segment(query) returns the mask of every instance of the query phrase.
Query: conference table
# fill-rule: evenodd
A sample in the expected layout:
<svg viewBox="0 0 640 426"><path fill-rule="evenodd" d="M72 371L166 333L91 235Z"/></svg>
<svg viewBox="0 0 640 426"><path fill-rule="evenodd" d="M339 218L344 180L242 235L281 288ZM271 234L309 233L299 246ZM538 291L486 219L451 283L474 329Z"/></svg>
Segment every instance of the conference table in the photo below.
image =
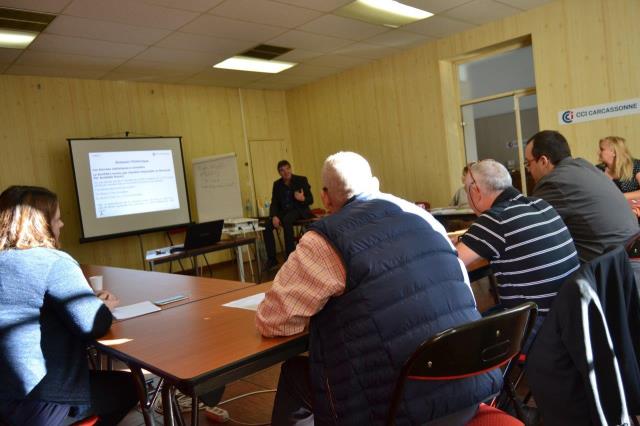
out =
<svg viewBox="0 0 640 426"><path fill-rule="evenodd" d="M175 388L192 397L193 406L197 407L198 396L306 351L308 342L307 333L302 333L291 337L263 338L254 326L255 311L251 310L222 306L229 302L267 291L272 283L253 285L236 282L153 272L127 270L120 268L83 266L86 275L103 274L105 289L114 292L124 304L134 303L152 294L161 298L178 292L190 294L190 298L165 306L159 311L113 324L109 332L94 344L99 350L126 363L134 374L142 407L142 412L146 425L153 425L154 421L142 369L148 370L163 379L162 394L164 425L175 425L176 406L172 403ZM191 424L198 425L198 415L193 415ZM158 284L164 287L154 293L149 293Z"/></svg>
<svg viewBox="0 0 640 426"><path fill-rule="evenodd" d="M116 267L91 265L80 265L85 277L98 276L103 276L103 289L112 293L120 300L120 306L129 305L145 301L154 301L180 295L186 296L187 298L162 306L162 310L194 302L251 286L255 284L235 281L176 274L136 270Z"/></svg>

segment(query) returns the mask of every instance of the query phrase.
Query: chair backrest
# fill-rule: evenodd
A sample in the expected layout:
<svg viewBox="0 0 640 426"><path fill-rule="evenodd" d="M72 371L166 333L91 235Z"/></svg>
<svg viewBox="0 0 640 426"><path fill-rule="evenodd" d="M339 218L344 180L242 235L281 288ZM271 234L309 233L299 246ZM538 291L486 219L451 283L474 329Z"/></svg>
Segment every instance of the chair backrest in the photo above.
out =
<svg viewBox="0 0 640 426"><path fill-rule="evenodd" d="M535 303L530 302L486 317L481 319L442 331L421 344L404 365L395 386L387 421L389 425L393 424L406 380L454 380L478 375L507 364L520 354L521 349L531 330L537 315L537 307Z"/></svg>

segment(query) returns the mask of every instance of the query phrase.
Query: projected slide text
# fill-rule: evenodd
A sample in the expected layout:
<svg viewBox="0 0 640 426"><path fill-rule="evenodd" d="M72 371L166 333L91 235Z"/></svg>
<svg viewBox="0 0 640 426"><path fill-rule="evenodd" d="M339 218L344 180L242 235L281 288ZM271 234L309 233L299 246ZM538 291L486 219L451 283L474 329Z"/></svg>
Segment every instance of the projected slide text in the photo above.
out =
<svg viewBox="0 0 640 426"><path fill-rule="evenodd" d="M89 164L92 183L96 217L103 218L176 209L180 208L173 159L171 150L147 150L145 151L98 152L89 152Z"/></svg>

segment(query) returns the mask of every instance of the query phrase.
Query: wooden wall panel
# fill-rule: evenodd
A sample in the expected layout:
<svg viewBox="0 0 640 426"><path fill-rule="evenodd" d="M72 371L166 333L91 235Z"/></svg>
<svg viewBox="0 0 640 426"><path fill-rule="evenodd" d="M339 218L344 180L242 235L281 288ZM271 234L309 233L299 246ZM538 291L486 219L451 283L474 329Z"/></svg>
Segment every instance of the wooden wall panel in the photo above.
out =
<svg viewBox="0 0 640 426"><path fill-rule="evenodd" d="M266 147L271 145L274 140L282 141L282 146L287 153L286 158L293 166L294 172L298 172L292 153L285 96L283 91L270 91L241 89L240 93L243 101L243 108L246 124L247 141L256 149L258 145L264 143ZM257 203L253 214L258 214L257 204L264 203L264 190L258 191L257 200L253 199L254 190L252 186L252 181L249 177L249 172L255 171L258 176L269 176L270 181L266 184L269 189L267 192L270 198L271 192L271 183L279 177L276 170L277 162L283 158L274 159L275 154L267 157L253 156L254 160L268 162L268 164L252 164L248 162L242 166L247 172L246 186L243 190L250 198L251 203ZM265 186L258 183L258 189ZM270 173L264 173L267 169Z"/></svg>
<svg viewBox="0 0 640 426"><path fill-rule="evenodd" d="M78 245L79 223L66 137L118 136L129 130L132 135L182 135L192 211L196 211L190 164L192 158L236 151L244 200L248 199L250 186L246 139L283 139L291 148L294 171L308 176L318 199L320 166L326 156L339 150L354 150L368 157L385 190L413 200L429 200L434 205L445 205L457 187L463 160L456 119L449 105L443 107L446 95L454 89L441 79L449 61L464 54L528 35L532 38L541 128L559 129L568 137L575 154L594 161L597 139L612 133L626 137L633 152L640 157L640 115L562 126L558 124L557 113L564 109L640 97L640 32L636 30L640 17L640 3L636 0L557 0L544 6L390 56L286 92L228 89L223 88L37 77L0 76L0 141L3 153L0 170L0 187L18 183L45 185L60 194L66 226L62 236L65 248L82 262L141 268L140 251L136 237ZM161 234L149 234L141 238L145 249L165 244ZM245 135L240 110L240 95L245 113Z"/></svg>
<svg viewBox="0 0 640 426"><path fill-rule="evenodd" d="M294 154L298 162L303 165L314 186L320 186L319 173L322 162L326 156L340 150L353 150L362 154L369 160L385 191L393 192L414 199L430 199L426 188L432 185L432 180L448 177L448 167L441 157L446 156L446 146L427 140L433 129L442 130L441 109L434 107L433 99L439 101L438 64L436 59L428 55L417 56L405 53L358 68L287 93L287 103L292 134ZM435 46L425 46L422 50L435 53Z"/></svg>
<svg viewBox="0 0 640 426"><path fill-rule="evenodd" d="M558 0L538 8L418 47L286 92L294 154L310 177L317 176L325 156L340 149L356 150L369 159L385 190L413 200L426 199L434 205L446 205L459 182L459 171L464 163L456 114L440 95L450 93L454 89L440 78L448 70L447 63L462 55L526 36L532 38L540 123L541 128L560 130L569 140L575 155L595 161L596 141L604 135L616 134L626 137L633 152L640 158L640 115L562 126L558 122L558 112L565 109L640 97L640 32L636 30L640 17L640 3L636 0Z"/></svg>
<svg viewBox="0 0 640 426"><path fill-rule="evenodd" d="M195 195L191 170L191 159L199 157L234 152L238 155L238 165L244 201L249 197L249 183L248 161L240 109L239 90L222 88L54 78L6 76L0 77L0 140L3 152L0 170L0 188L13 184L34 184L48 187L59 194L65 227L62 233L62 246L81 262L128 267L143 268L138 237L128 237L79 245L80 224L67 141L71 137L124 136L124 131L129 131L131 136L182 136L184 157L192 215L196 220ZM283 92L252 91L244 106L250 113L247 118L248 128L258 130L263 137L280 137L284 134L289 136ZM143 248L149 249L167 244L162 233L142 235Z"/></svg>

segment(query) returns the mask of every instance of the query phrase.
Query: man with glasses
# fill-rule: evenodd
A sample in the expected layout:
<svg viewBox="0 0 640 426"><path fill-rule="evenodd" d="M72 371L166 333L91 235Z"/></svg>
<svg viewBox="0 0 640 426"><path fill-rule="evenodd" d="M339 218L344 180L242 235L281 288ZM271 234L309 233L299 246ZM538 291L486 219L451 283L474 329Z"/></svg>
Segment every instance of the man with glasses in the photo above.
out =
<svg viewBox="0 0 640 426"><path fill-rule="evenodd" d="M381 423L389 409L390 396L403 364L418 345L440 331L479 318L465 271L442 227L429 213L414 204L388 194L381 193L367 161L355 152L341 152L328 157L322 169L322 202L331 214L314 223L302 237L298 246L280 270L256 313L256 327L266 337L300 333L309 325L309 357L293 357L283 364L273 410L272 425L342 424L347 425ZM409 384L406 388L397 418L397 424L455 425L465 424L474 416L479 403L501 389L501 378L497 370L470 378Z"/></svg>
<svg viewBox="0 0 640 426"><path fill-rule="evenodd" d="M565 278L580 267L577 255L570 233L557 212L545 200L525 197L513 187L511 177L506 168L495 160L487 159L471 165L465 181L469 203L478 218L460 240L456 247L461 260L468 265L481 258L490 260L498 285L499 308L511 308L532 300L537 304L539 314L529 339L525 344L525 353L550 309L552 302Z"/></svg>
<svg viewBox="0 0 640 426"><path fill-rule="evenodd" d="M528 140L525 151L525 163L536 183L532 195L543 199L553 206L566 224L573 238L581 262L586 262L604 253L608 248L623 244L639 231L637 220L624 197L612 181L593 165L584 159L572 157L570 148L565 138L558 131L546 130L537 133Z"/></svg>

